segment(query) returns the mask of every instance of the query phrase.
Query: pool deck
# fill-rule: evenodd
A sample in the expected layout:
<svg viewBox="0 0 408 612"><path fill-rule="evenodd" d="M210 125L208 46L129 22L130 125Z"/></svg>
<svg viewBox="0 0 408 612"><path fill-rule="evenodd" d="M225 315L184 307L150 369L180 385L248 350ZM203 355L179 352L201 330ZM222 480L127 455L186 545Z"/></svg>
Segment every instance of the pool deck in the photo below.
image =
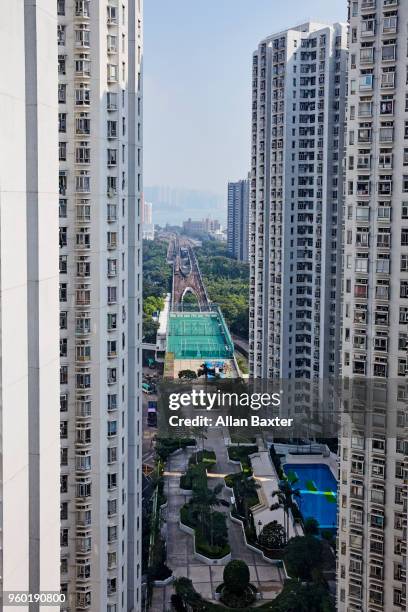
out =
<svg viewBox="0 0 408 612"><path fill-rule="evenodd" d="M251 509L253 514L257 535L262 530L263 526L275 520L284 526L285 518L285 514L283 508L278 508L274 510L270 510L270 506L277 503L277 496L273 497L273 493L279 489L279 479L270 457L269 451L260 451L250 455L254 478L260 486L258 490L259 504ZM293 518L290 513L289 530L289 538L304 534L301 526L293 521Z"/></svg>

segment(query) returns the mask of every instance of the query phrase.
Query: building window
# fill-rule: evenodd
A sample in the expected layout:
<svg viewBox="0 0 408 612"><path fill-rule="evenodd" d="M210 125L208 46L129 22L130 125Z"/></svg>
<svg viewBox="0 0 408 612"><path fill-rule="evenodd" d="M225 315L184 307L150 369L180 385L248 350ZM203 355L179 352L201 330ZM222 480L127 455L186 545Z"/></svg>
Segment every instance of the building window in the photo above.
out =
<svg viewBox="0 0 408 612"><path fill-rule="evenodd" d="M59 161L66 161L67 153L67 143L65 142L59 142Z"/></svg>

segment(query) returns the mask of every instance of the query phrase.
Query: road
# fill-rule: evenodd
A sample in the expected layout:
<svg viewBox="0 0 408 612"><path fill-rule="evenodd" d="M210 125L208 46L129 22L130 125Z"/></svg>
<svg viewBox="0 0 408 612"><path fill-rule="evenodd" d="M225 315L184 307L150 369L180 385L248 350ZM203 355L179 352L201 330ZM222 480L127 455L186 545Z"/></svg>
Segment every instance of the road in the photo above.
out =
<svg viewBox="0 0 408 612"><path fill-rule="evenodd" d="M142 424L143 430L142 453L143 463L145 466L154 467L154 439L157 433L157 427L152 427L147 424L147 409L149 400L157 400L157 394L150 394L142 393ZM147 375L155 375L155 371L145 367L143 369L143 378Z"/></svg>
<svg viewBox="0 0 408 612"><path fill-rule="evenodd" d="M196 257L191 243L188 239L182 238L175 238L168 252L173 258L172 304L172 309L176 311L180 309L184 295L188 290L192 292L196 295L199 305L201 311L208 311L210 308L208 296L201 275Z"/></svg>

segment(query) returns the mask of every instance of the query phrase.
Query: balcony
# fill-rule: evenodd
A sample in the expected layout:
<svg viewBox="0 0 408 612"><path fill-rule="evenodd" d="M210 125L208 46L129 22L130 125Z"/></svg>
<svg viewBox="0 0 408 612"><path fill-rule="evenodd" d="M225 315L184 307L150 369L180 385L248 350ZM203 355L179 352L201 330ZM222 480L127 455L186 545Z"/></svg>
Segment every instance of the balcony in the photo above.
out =
<svg viewBox="0 0 408 612"><path fill-rule="evenodd" d="M77 538L76 547L76 552L82 555L85 554L89 553L91 551L92 547L91 537L79 537Z"/></svg>
<svg viewBox="0 0 408 612"><path fill-rule="evenodd" d="M91 401L89 400L87 401L77 401L76 404L76 414L77 418L87 418L91 417L92 412L91 407Z"/></svg>
<svg viewBox="0 0 408 612"><path fill-rule="evenodd" d="M362 48L360 51L360 62L362 65L374 63L374 47L369 47L367 48Z"/></svg>
<svg viewBox="0 0 408 612"><path fill-rule="evenodd" d="M383 72L381 76L381 88L384 89L393 89L395 86L395 72Z"/></svg>
<svg viewBox="0 0 408 612"><path fill-rule="evenodd" d="M357 161L357 169L362 170L370 170L371 168L371 155L359 155Z"/></svg>
<svg viewBox="0 0 408 612"><path fill-rule="evenodd" d="M117 93L108 92L107 95L107 110L110 111L115 111L118 109L117 98Z"/></svg>
<svg viewBox="0 0 408 612"><path fill-rule="evenodd" d="M91 593L77 593L76 606L77 609L81 610L85 610L91 608L92 602L91 597Z"/></svg>
<svg viewBox="0 0 408 612"><path fill-rule="evenodd" d="M108 64L107 67L107 79L108 83L117 83L118 81L119 67L115 64Z"/></svg>
<svg viewBox="0 0 408 612"><path fill-rule="evenodd" d="M378 184L378 194L382 196L391 196L392 194L392 181L380 181Z"/></svg>
<svg viewBox="0 0 408 612"><path fill-rule="evenodd" d="M76 19L89 19L90 15L90 0L76 0L75 7L75 15L74 15Z"/></svg>
<svg viewBox="0 0 408 612"><path fill-rule="evenodd" d="M363 181L359 180L361 181L357 181L357 190L356 192L358 197L369 196L370 196L371 190L370 182L366 181Z"/></svg>
<svg viewBox="0 0 408 612"><path fill-rule="evenodd" d="M376 7L376 1L374 0L362 0L361 7L362 10L375 9Z"/></svg>
<svg viewBox="0 0 408 612"><path fill-rule="evenodd" d="M386 45L382 47L382 61L386 62L391 61L395 61L396 59L396 45Z"/></svg>
<svg viewBox="0 0 408 612"><path fill-rule="evenodd" d="M392 143L393 141L394 135L394 131L393 127L380 127L379 135L379 139L380 143Z"/></svg>
<svg viewBox="0 0 408 612"><path fill-rule="evenodd" d="M373 115L372 110L372 102L361 102L359 105L358 113L358 117L361 118L372 118Z"/></svg>
<svg viewBox="0 0 408 612"><path fill-rule="evenodd" d="M394 100L382 100L380 103L380 114L383 115L393 115L394 113Z"/></svg>
<svg viewBox="0 0 408 612"><path fill-rule="evenodd" d="M367 144L371 143L372 139L371 133L371 129L367 128L363 128L365 129L359 129L358 132L358 143L361 144Z"/></svg>
<svg viewBox="0 0 408 612"><path fill-rule="evenodd" d="M107 25L111 26L114 25L118 25L118 10L117 6L112 6L114 5L110 4L107 7Z"/></svg>
<svg viewBox="0 0 408 612"><path fill-rule="evenodd" d="M373 78L374 78L372 74L368 74L361 76L359 79L359 91L372 91L373 89Z"/></svg>
<svg viewBox="0 0 408 612"><path fill-rule="evenodd" d="M397 32L397 16L393 15L395 16L385 16L384 19L383 24L383 28L382 32L385 34L392 34Z"/></svg>
<svg viewBox="0 0 408 612"><path fill-rule="evenodd" d="M376 28L376 26L375 19L364 19L361 23L361 36L364 37L370 37L375 36ZM368 6L364 8L369 8Z"/></svg>

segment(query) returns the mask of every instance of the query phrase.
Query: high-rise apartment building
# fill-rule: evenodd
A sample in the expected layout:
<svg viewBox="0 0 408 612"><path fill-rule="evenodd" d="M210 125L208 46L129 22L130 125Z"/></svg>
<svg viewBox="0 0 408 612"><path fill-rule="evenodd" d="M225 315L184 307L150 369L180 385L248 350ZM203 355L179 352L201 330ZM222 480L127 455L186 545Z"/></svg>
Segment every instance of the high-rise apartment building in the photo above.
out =
<svg viewBox="0 0 408 612"><path fill-rule="evenodd" d="M148 240L154 240L154 235L153 210L153 206L151 202L147 202L143 200L143 206L142 210L143 214L142 216L143 230L143 239Z"/></svg>
<svg viewBox="0 0 408 612"><path fill-rule="evenodd" d="M227 244L229 253L238 260L244 262L248 262L248 248L249 240L248 236L249 222L249 179L228 183L228 209L227 232Z"/></svg>
<svg viewBox="0 0 408 612"><path fill-rule="evenodd" d="M1 534L0 557L0 585L2 591L59 591L59 418L57 406L59 400L58 309L58 208L57 105L56 98L57 76L57 57L50 52L49 43L57 26L55 0L13 0L7 7L7 17L2 20L0 47L4 59L0 95L0 348L0 524ZM14 610L4 598L1 608L5 610ZM33 605L20 606L20 610L39 610ZM59 605L39 609L59 610Z"/></svg>
<svg viewBox="0 0 408 612"><path fill-rule="evenodd" d="M261 42L253 57L252 143L250 193L249 244L250 274L250 372L254 377L273 378L303 378L314 380L334 376L338 368L339 333L334 323L340 316L342 186L342 170L344 127L344 105L347 57L347 25L337 24L332 26L315 23L307 23L269 37Z"/></svg>
<svg viewBox="0 0 408 612"><path fill-rule="evenodd" d="M407 38L408 2L395 0L362 0L349 2L350 22L350 41L346 162L344 256L344 285L342 375L351 378L354 386L362 380L370 391L366 398L367 413L364 421L374 427L370 435L358 434L342 439L341 460L338 577L338 607L339 611L395 612L407 609L407 523L408 511L407 488L408 473L407 390L408 356L407 346L408 330L408 139ZM376 396L385 398L379 405Z"/></svg>
<svg viewBox="0 0 408 612"><path fill-rule="evenodd" d="M61 590L67 593L69 610L89 610L101 612L141 610L140 580L141 576L141 397L141 251L142 133L142 0L58 0L58 73L59 129L60 305L61 527Z"/></svg>

